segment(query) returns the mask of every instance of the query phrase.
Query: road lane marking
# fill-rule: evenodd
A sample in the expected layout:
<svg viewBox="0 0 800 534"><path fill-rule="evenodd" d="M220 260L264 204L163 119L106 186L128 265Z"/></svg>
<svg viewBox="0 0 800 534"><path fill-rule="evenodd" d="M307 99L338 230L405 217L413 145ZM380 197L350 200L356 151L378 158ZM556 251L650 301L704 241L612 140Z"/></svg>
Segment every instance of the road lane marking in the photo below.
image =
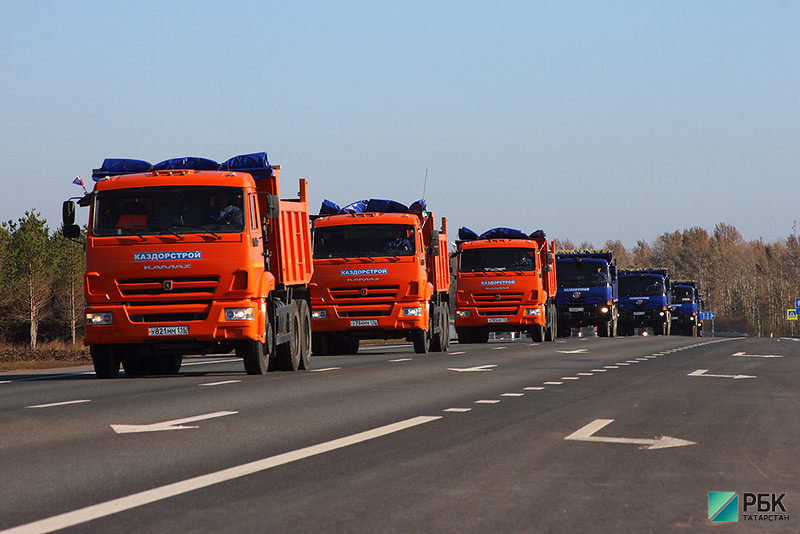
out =
<svg viewBox="0 0 800 534"><path fill-rule="evenodd" d="M720 378L742 379L753 378L757 378L756 376L750 375L730 375L710 374L706 374L709 369L699 369L687 375L688 376L698 376Z"/></svg>
<svg viewBox="0 0 800 534"><path fill-rule="evenodd" d="M492 399L490 400L481 400L475 401L475 404L495 404L501 402L500 400Z"/></svg>
<svg viewBox="0 0 800 534"><path fill-rule="evenodd" d="M625 362L618 362L614 365L621 366L626 366L630 365L629 363Z"/></svg>
<svg viewBox="0 0 800 534"><path fill-rule="evenodd" d="M270 469L276 467L377 438L440 419L443 416L421 416L315 445L181 481L61 514L1 531L0 534L47 533L77 525L180 495Z"/></svg>
<svg viewBox="0 0 800 534"><path fill-rule="evenodd" d="M491 350L503 350L508 348L505 346L499 346L497 347L492 347Z"/></svg>
<svg viewBox="0 0 800 534"><path fill-rule="evenodd" d="M127 424L110 425L117 434L128 433L164 431L180 429L190 429L199 428L196 426L183 426L184 423L188 423L237 414L237 411L222 411L195 416L174 420L150 424L134 425Z"/></svg>
<svg viewBox="0 0 800 534"><path fill-rule="evenodd" d="M200 386L214 386L232 384L241 382L241 380L229 380L225 381L215 382L210 383L206 383L198 384Z"/></svg>
<svg viewBox="0 0 800 534"><path fill-rule="evenodd" d="M524 393L505 393L500 396L504 397L519 397L524 396Z"/></svg>
<svg viewBox="0 0 800 534"><path fill-rule="evenodd" d="M455 352L448 352L449 355L459 355L467 353L464 351L457 351Z"/></svg>
<svg viewBox="0 0 800 534"><path fill-rule="evenodd" d="M445 411L443 412L463 413L467 412L472 410L472 408L449 408L442 411Z"/></svg>
<svg viewBox="0 0 800 534"><path fill-rule="evenodd" d="M739 357L745 357L766 358L781 358L784 356L780 355L763 355L747 354L743 352L737 352L732 355L732 356Z"/></svg>
<svg viewBox="0 0 800 534"><path fill-rule="evenodd" d="M578 376L593 376L594 373L590 372L584 372L580 373L577 373Z"/></svg>
<svg viewBox="0 0 800 534"><path fill-rule="evenodd" d="M397 363L402 362L411 361L414 359L412 358L397 358L399 359L395 359L387 360L391 363Z"/></svg>
<svg viewBox="0 0 800 534"><path fill-rule="evenodd" d="M590 371L595 372L607 372L607 369L593 369Z"/></svg>
<svg viewBox="0 0 800 534"><path fill-rule="evenodd" d="M533 387L525 387L524 390L529 391L540 391L545 389L545 388L540 386L537 386Z"/></svg>
<svg viewBox="0 0 800 534"><path fill-rule="evenodd" d="M89 399L84 399L80 400L76 400L59 402L54 403L35 405L27 406L24 408L42 408L55 407L76 404L91 402Z"/></svg>
<svg viewBox="0 0 800 534"><path fill-rule="evenodd" d="M489 364L485 365L467 368L448 368L448 370L459 372L474 372L491 371L492 367L493 368L498 366L495 364Z"/></svg>
<svg viewBox="0 0 800 534"><path fill-rule="evenodd" d="M617 369L620 367L617 365L607 365L603 367L606 369Z"/></svg>
<svg viewBox="0 0 800 534"><path fill-rule="evenodd" d="M312 369L308 371L311 372L323 372L336 370L340 370L342 368L340 367L327 367L329 368Z"/></svg>
<svg viewBox="0 0 800 534"><path fill-rule="evenodd" d="M613 419L598 419L588 424L563 439L568 440L572 440L609 443L634 444L642 445L642 447L650 450L690 445L696 444L696 442L665 436L654 439L622 438L618 437L606 437L594 436L593 434L614 421Z"/></svg>
<svg viewBox="0 0 800 534"><path fill-rule="evenodd" d="M579 380L579 377L567 376L563 376L565 377L561 377L561 380Z"/></svg>
<svg viewBox="0 0 800 534"><path fill-rule="evenodd" d="M543 383L546 385L559 385L563 384L563 382L557 381L548 381Z"/></svg>
<svg viewBox="0 0 800 534"><path fill-rule="evenodd" d="M565 354L576 354L588 352L588 349L584 348L580 349L572 350L563 350L557 351L557 352Z"/></svg>

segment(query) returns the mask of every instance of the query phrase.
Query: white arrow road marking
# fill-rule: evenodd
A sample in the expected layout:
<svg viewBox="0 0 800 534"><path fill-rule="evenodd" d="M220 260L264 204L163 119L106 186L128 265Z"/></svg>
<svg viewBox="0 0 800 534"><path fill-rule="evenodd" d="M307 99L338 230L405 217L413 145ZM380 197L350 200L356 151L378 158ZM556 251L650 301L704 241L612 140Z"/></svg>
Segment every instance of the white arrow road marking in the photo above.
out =
<svg viewBox="0 0 800 534"><path fill-rule="evenodd" d="M598 419L566 437L565 440L571 440L597 442L612 443L637 444L649 450L697 444L696 442L665 436L654 439L622 438L616 437L606 437L594 436L593 434L611 423L614 419Z"/></svg>
<svg viewBox="0 0 800 534"><path fill-rule="evenodd" d="M124 433L148 432L181 429L199 428L195 426L181 426L185 423L187 423L230 415L239 413L235 411L222 411L213 413L157 423L141 425L111 425L117 434Z"/></svg>
<svg viewBox="0 0 800 534"><path fill-rule="evenodd" d="M581 349L560 351L556 352L567 354L575 354L588 352L588 349L584 348Z"/></svg>
<svg viewBox="0 0 800 534"><path fill-rule="evenodd" d="M448 370L459 372L474 372L489 371L493 368L498 366L494 364L488 364L490 365L485 365L467 368L448 368Z"/></svg>
<svg viewBox="0 0 800 534"><path fill-rule="evenodd" d="M333 440L258 460L147 490L40 520L1 531L3 534L32 532L47 533L86 523L99 518L105 517L197 490L208 487L280 466L374 439L441 419L443 416L421 416Z"/></svg>
<svg viewBox="0 0 800 534"><path fill-rule="evenodd" d="M688 376L702 376L706 377L727 378L738 379L757 378L756 376L750 375L728 375L710 374L706 374L709 369L699 369L687 375Z"/></svg>
<svg viewBox="0 0 800 534"><path fill-rule="evenodd" d="M738 352L733 354L733 356L740 357L747 357L768 358L781 358L784 356L780 355L761 355L747 354L743 352Z"/></svg>

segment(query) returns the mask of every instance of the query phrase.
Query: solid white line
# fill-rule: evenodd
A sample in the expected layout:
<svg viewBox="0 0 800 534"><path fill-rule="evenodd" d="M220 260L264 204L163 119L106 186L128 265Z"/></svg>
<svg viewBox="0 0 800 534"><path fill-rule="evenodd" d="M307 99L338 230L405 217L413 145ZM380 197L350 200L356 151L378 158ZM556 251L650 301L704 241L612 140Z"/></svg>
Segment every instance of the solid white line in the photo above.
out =
<svg viewBox="0 0 800 534"><path fill-rule="evenodd" d="M77 400L60 402L47 404L35 405L28 406L25 408L44 408L61 406L75 404L91 402L88 398L83 400Z"/></svg>
<svg viewBox="0 0 800 534"><path fill-rule="evenodd" d="M328 368L312 369L308 372L322 372L335 370L339 370L342 368L340 367L330 367Z"/></svg>
<svg viewBox="0 0 800 534"><path fill-rule="evenodd" d="M414 418L344 437L204 475L116 499L1 531L0 534L39 533L46 533L82 524L97 519L173 497L179 495L266 470L279 466L377 438L443 418L440 416L420 416Z"/></svg>
<svg viewBox="0 0 800 534"><path fill-rule="evenodd" d="M226 381L224 381L208 383L197 384L200 386L210 386L225 385L229 384L238 383L242 381L240 380L230 380Z"/></svg>
<svg viewBox="0 0 800 534"><path fill-rule="evenodd" d="M471 411L471 408L449 408L442 411L447 412L462 413L466 412Z"/></svg>

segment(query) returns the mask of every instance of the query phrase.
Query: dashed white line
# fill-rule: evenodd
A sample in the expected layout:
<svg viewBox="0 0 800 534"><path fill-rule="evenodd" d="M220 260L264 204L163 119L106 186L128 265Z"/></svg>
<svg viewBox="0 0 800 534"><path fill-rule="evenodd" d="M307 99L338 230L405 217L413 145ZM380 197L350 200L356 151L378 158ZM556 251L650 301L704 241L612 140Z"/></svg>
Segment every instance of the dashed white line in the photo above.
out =
<svg viewBox="0 0 800 534"><path fill-rule="evenodd" d="M339 370L342 368L340 367L327 367L329 368L312 369L308 372L322 372L335 370Z"/></svg>
<svg viewBox="0 0 800 534"><path fill-rule="evenodd" d="M88 399L84 399L80 400L76 400L59 402L46 404L34 405L26 406L26 408L42 408L55 407L69 405L92 402Z"/></svg>
<svg viewBox="0 0 800 534"><path fill-rule="evenodd" d="M561 380L579 380L579 377L567 376L563 376L565 377L561 377Z"/></svg>
<svg viewBox="0 0 800 534"><path fill-rule="evenodd" d="M467 353L464 351L457 351L455 352L450 352L447 354L452 355L459 355Z"/></svg>
<svg viewBox="0 0 800 534"><path fill-rule="evenodd" d="M462 413L467 412L472 410L472 408L449 408L442 411L445 411L443 412Z"/></svg>
<svg viewBox="0 0 800 534"><path fill-rule="evenodd" d="M616 365L608 365L603 367L606 369L617 369L620 367Z"/></svg>
<svg viewBox="0 0 800 534"><path fill-rule="evenodd" d="M479 400L474 402L476 403L474 404L495 404L500 402L500 400Z"/></svg>
<svg viewBox="0 0 800 534"><path fill-rule="evenodd" d="M593 369L590 371L595 372L607 372L607 369Z"/></svg>
<svg viewBox="0 0 800 534"><path fill-rule="evenodd" d="M540 391L545 389L544 387L538 386L535 386L531 387L525 387L524 390L529 391Z"/></svg>
<svg viewBox="0 0 800 534"><path fill-rule="evenodd" d="M582 376L593 376L594 373L590 372L584 372L582 373L577 373L577 375Z"/></svg>
<svg viewBox="0 0 800 534"><path fill-rule="evenodd" d="M543 383L546 385L559 385L563 384L563 382L557 381L548 381Z"/></svg>
<svg viewBox="0 0 800 534"><path fill-rule="evenodd" d="M524 396L524 393L505 393L500 396L504 397L519 397Z"/></svg>
<svg viewBox="0 0 800 534"><path fill-rule="evenodd" d="M387 360L391 363L404 362L413 360L413 358L397 358L399 359L395 359Z"/></svg>
<svg viewBox="0 0 800 534"><path fill-rule="evenodd" d="M508 348L505 346L500 346L498 347L492 347L491 350L503 350Z"/></svg>
<svg viewBox="0 0 800 534"><path fill-rule="evenodd" d="M200 386L214 386L231 384L235 383L239 383L242 381L240 380L229 380L225 381L215 382L210 383L206 383L198 384Z"/></svg>

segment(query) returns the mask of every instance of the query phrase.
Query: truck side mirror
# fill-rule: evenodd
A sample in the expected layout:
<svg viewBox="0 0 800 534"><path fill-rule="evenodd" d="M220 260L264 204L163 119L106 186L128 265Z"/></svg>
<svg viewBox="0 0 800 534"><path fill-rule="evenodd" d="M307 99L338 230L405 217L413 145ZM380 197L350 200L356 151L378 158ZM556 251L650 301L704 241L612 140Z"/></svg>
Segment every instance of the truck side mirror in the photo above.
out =
<svg viewBox="0 0 800 534"><path fill-rule="evenodd" d="M552 253L553 252L548 252L546 256L546 261L548 265L553 263L554 261L554 257Z"/></svg>
<svg viewBox="0 0 800 534"><path fill-rule="evenodd" d="M266 209L267 213L265 214L268 219L277 219L280 214L280 200L278 196L270 194L266 198Z"/></svg>
<svg viewBox="0 0 800 534"><path fill-rule="evenodd" d="M430 241L432 246L438 246L439 238L439 231L434 229L430 231Z"/></svg>
<svg viewBox="0 0 800 534"><path fill-rule="evenodd" d="M75 224L71 224L67 225L62 225L62 234L65 238L72 239L76 239L80 237L80 227Z"/></svg>
<svg viewBox="0 0 800 534"><path fill-rule="evenodd" d="M549 272L552 271L552 265L549 263L544 266L544 270L545 272Z"/></svg>
<svg viewBox="0 0 800 534"><path fill-rule="evenodd" d="M62 220L64 226L74 225L75 219L75 213L76 209L74 201L68 200L63 202L62 209Z"/></svg>
<svg viewBox="0 0 800 534"><path fill-rule="evenodd" d="M428 247L427 251L428 255L434 257L439 256L440 252L438 244Z"/></svg>

